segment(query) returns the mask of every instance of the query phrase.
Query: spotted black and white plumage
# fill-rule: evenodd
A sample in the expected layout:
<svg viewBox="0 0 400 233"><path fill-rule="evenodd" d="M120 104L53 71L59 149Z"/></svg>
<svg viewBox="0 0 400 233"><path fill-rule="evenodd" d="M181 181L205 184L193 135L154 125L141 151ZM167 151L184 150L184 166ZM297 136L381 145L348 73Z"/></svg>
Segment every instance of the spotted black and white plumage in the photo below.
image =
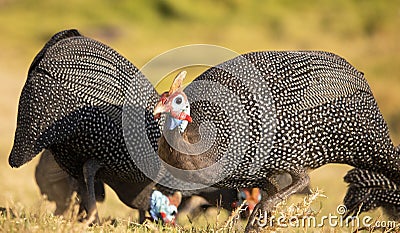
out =
<svg viewBox="0 0 400 233"><path fill-rule="evenodd" d="M198 126L205 122L212 122L217 136L212 148L201 154L215 161L235 144L240 146L235 147L237 157L242 157L239 165L237 158L226 157L229 166L225 167L230 176L220 184L224 185L246 187L259 184L262 179L276 173L288 172L299 168L316 168L327 163L345 163L358 167L385 173L390 177L397 178L400 171L400 159L390 139L387 126L374 99L373 95L363 75L342 58L328 52L256 52L243 55L208 70L197 78L184 90L191 102L191 113L194 123L188 125L187 134L197 130ZM215 89L203 88L201 81L214 82L226 88L230 93L215 94ZM258 164L263 168L255 175L247 169L262 160L264 164ZM243 107L243 118L230 118L229 113ZM270 92L272 102L267 102L257 90L265 93ZM205 98L217 95L221 104L209 101ZM247 61L256 68L255 73L247 72ZM241 135L243 131L233 131L234 127L242 127L248 135ZM270 145L268 151L263 145ZM268 139L270 144L265 143ZM200 94L202 98L198 101Z"/></svg>
<svg viewBox="0 0 400 233"><path fill-rule="evenodd" d="M189 123L182 137L175 131L164 130L164 135L159 142L159 155L169 164L182 169L193 169L206 168L218 162L222 164L219 170L221 179L213 186L222 187L261 187L267 191L271 186L270 178L275 174L288 173L293 176L293 184L267 199L263 200L260 208L267 209L282 198L292 194L308 184L307 170L317 168L328 163L345 163L358 168L381 173L391 180L400 180L400 153L396 151L389 136L387 125L382 116L364 75L342 58L332 53L315 51L272 51L248 53L223 63L207 70L184 89L190 104L190 110L193 123ZM208 135L213 135L215 139L211 147L200 154L195 156L172 149L164 137L172 137L178 146L183 141L199 144L199 139L207 141ZM216 171L211 171L192 177L187 177L187 181L208 184ZM203 129L203 135L199 135L199 127Z"/></svg>
<svg viewBox="0 0 400 233"><path fill-rule="evenodd" d="M357 169L353 169L348 172L344 178L345 182L349 183L348 190L344 199L344 203L348 210L348 215L353 215L375 209L375 208L382 207L385 213L393 220L400 220L400 185L389 179L382 174L366 170Z"/></svg>
<svg viewBox="0 0 400 233"><path fill-rule="evenodd" d="M41 151L46 149L37 170L37 180L42 191L57 199L65 199L73 191L77 191L85 198L84 190L88 188L84 182L84 168L87 161L95 160L99 168L93 170L98 181L103 181L114 190L122 202L131 207L139 209L144 220L143 211L148 209L150 196L155 184L137 168L124 140L123 123L123 112L123 105L128 102L130 107L145 110L145 132L154 152L157 148L157 142L160 135L160 121L155 121L151 113L153 105L157 102L159 96L150 83L135 66L111 48L97 41L83 36L77 30L66 30L54 35L34 59L29 70L27 79L20 98L17 126L13 148L8 161L12 167L18 167L29 161ZM63 194L52 193L49 187L57 183L59 178L63 181ZM131 143L138 153L149 150L145 145ZM128 138L134 138L138 132L129 130ZM57 179L41 179L50 174ZM60 205L65 208L69 204L60 200ZM210 198L210 202L214 203L217 201ZM132 91L132 85L138 89ZM68 173L61 171L58 165ZM79 184L75 187L75 178ZM57 164L52 160L53 154ZM164 188L167 193L172 191Z"/></svg>
<svg viewBox="0 0 400 233"><path fill-rule="evenodd" d="M125 145L122 126L122 109L127 97L139 108L147 109L146 128L147 136L155 151L157 147L157 141L160 135L158 122L153 119L151 112L152 104L156 103L159 96L150 83L139 70L126 59L109 47L97 41L83 36L77 30L69 30L56 33L34 59L28 73L28 77L21 94L19 103L17 125L13 147L8 161L12 167L18 167L29 161L44 149L50 150L54 155L56 161L65 171L76 179L87 193L83 193L83 201L89 212L94 212L95 205L93 190L93 178L103 181L115 190L125 204L135 208L141 204L135 201L141 190L125 192L119 189L125 183L135 184L143 189L147 187L151 190L154 185L136 166ZM132 83L137 83L138 89L134 91L128 89ZM145 145L138 144L136 149L140 152ZM141 200L147 201L148 197L142 197ZM93 197L88 200L84 197ZM133 130L132 134L138 133Z"/></svg>

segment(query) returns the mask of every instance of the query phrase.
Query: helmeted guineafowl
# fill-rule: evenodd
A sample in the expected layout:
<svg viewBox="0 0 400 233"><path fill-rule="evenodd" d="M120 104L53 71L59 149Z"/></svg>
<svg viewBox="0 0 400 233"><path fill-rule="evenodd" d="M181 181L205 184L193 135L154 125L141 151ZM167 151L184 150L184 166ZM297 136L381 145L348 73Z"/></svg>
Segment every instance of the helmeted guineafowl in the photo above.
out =
<svg viewBox="0 0 400 233"><path fill-rule="evenodd" d="M154 111L155 116L162 112L168 112L163 135L159 142L159 156L171 166L167 166L172 175L187 182L198 183L220 187L262 187L263 198L250 218L246 231L261 230L255 221L258 214L268 211L278 202L306 186L309 181L307 170L317 168L328 163L343 163L384 174L389 180L400 180L400 157L389 136L387 125L382 116L364 75L342 58L332 53L315 51L271 51L269 52L255 52L242 55L209 69L198 77L182 91L181 86L184 72L177 76L168 94L161 99ZM293 179L292 184L281 190L277 190L271 179L274 174L289 173ZM191 171L182 177L176 168Z"/></svg>
<svg viewBox="0 0 400 233"><path fill-rule="evenodd" d="M375 208L382 207L385 213L393 220L400 221L400 185L391 180L379 173L355 168L349 171L344 178L345 182L349 183L348 190L344 199L344 203L348 210L347 215L353 215L375 209Z"/></svg>
<svg viewBox="0 0 400 233"><path fill-rule="evenodd" d="M27 162L43 149L46 148L37 168L36 177L42 192L54 197L62 207L57 213L62 212L68 203L61 200L68 198L73 190L78 192L82 198L81 204L87 209L89 215L95 211L94 193L92 184L96 174L96 183L106 182L117 194L121 201L127 205L140 210L140 222L144 221L144 211L149 209L150 199L155 183L145 177L136 167L126 148L123 136L122 123L122 107L127 93L136 108L146 108L146 127L147 136L155 151L157 147L157 140L160 135L158 122L153 119L150 109L157 101L159 97L152 86L138 70L128 61L106 45L82 36L77 30L68 30L55 34L34 59L28 73L28 78L21 95L15 141L9 160L11 166L17 167ZM62 180L63 193L53 193L51 187L58 184ZM129 88L130 82L135 82L139 90L132 92ZM57 180L41 179L49 174ZM137 151L141 151L141 144L133 144ZM67 173L61 171L57 164L60 164ZM56 165L51 154L55 155ZM88 183L84 184L84 179L88 179ZM78 184L75 188L75 177ZM203 194L207 194L207 190L203 190ZM210 198L209 202L216 202Z"/></svg>
<svg viewBox="0 0 400 233"><path fill-rule="evenodd" d="M135 66L111 48L97 41L83 36L76 30L67 30L55 34L33 60L28 72L28 76L20 97L18 111L17 128L15 133L14 144L9 159L9 164L13 167L18 167L29 161L45 148L52 152L57 163L70 175L77 179L81 192L82 202L85 207L89 218L95 213L95 221L99 221L96 208L94 189L94 183L95 179L101 180L110 186L118 195L124 203L133 208L141 208L141 206L149 206L150 196L148 191L153 189L154 183L143 174L137 167L125 144L122 126L122 109L127 95L136 107L148 112L145 117L144 127L140 133L146 135L151 145L137 144L133 145L138 153L150 149L154 153L157 149L157 141L160 135L158 122L154 119L151 113L153 106L158 101L158 94L150 83ZM135 185L138 189L132 190L121 189L125 184ZM134 82L137 89L128 90ZM130 131L134 136L139 131Z"/></svg>

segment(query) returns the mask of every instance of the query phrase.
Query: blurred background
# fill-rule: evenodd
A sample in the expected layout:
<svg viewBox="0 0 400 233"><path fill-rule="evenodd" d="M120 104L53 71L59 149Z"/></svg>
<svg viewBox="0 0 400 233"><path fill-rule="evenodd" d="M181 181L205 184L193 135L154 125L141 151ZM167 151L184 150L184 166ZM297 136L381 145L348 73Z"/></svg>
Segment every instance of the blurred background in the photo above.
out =
<svg viewBox="0 0 400 233"><path fill-rule="evenodd" d="M400 143L400 3L396 0L379 1L371 0L323 0L319 1L261 0L211 0L197 1L149 0L145 1L127 0L116 1L110 0L73 0L65 1L43 0L0 0L0 207L15 203L29 208L36 206L41 197L34 179L34 169L37 159L18 169L10 169L7 159L12 146L16 120L19 95L26 78L27 71L33 58L51 36L61 30L75 28L85 35L98 40L117 50L139 68L152 58L170 49L180 46L196 43L214 44L228 48L240 53L263 50L323 50L335 53L345 58L358 69L364 72L385 118L388 123L393 141L396 145ZM336 207L344 197L346 185L342 180L345 173L351 167L342 165L329 165L311 172L312 186L323 189L328 198L321 200L322 213L335 213ZM106 202L99 208L100 216L128 216L133 212L120 204L111 191L107 190Z"/></svg>

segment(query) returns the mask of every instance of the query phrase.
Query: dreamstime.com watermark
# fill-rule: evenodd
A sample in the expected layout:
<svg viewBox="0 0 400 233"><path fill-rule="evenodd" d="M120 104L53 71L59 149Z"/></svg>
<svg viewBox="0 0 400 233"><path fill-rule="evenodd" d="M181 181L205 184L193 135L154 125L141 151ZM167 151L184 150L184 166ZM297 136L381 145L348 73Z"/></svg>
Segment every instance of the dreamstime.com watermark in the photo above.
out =
<svg viewBox="0 0 400 233"><path fill-rule="evenodd" d="M344 227L361 228L365 227L370 228L383 228L392 229L400 227L400 223L393 221L383 221L375 220L369 216L358 217L360 216L350 216L345 218L344 215L347 211L346 207L343 205L338 205L336 214L331 214L315 217L317 216L287 216L283 214L280 216L269 216L268 212L260 213L254 221L258 226L263 227L267 227L286 228L290 227L297 228L311 228L334 227Z"/></svg>

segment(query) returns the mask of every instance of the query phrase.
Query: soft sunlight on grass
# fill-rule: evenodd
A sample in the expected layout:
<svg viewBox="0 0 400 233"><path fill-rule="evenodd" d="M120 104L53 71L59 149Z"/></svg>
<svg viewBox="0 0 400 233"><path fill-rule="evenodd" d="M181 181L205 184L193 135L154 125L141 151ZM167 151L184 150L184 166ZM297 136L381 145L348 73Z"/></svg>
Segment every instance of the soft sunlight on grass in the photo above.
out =
<svg viewBox="0 0 400 233"><path fill-rule="evenodd" d="M19 203L8 202L6 207L0 209L0 232L177 232L184 233L207 232L243 232L246 222L239 218L241 212L243 211L242 206L231 213L215 208L208 209L207 213L193 220L182 216L179 220L179 224L175 226L167 225L166 226L146 220L143 224L138 224L134 218L130 217L110 217L102 220L100 225L90 225L86 222L79 221L78 206L71 206L69 211L63 216L54 216L49 211L48 202L42 199L30 208L25 207ZM346 224L345 220L341 219L342 215L338 211L327 214L322 214L321 210L324 206L320 204L320 199L324 199L328 198L322 190L314 189L311 194L305 197L296 197L292 198L288 201L281 202L273 212L269 215L271 220L267 222L260 221L260 224L266 224L265 232L357 232L358 229L362 229L367 232L374 232L375 229L380 230L399 230L399 228L391 227L394 223L387 220L380 215L368 215L368 224L374 224L378 221L391 226L387 228L364 227L362 223L365 215L358 216L360 221L351 222ZM328 220L327 216L334 216L329 218L334 220Z"/></svg>

